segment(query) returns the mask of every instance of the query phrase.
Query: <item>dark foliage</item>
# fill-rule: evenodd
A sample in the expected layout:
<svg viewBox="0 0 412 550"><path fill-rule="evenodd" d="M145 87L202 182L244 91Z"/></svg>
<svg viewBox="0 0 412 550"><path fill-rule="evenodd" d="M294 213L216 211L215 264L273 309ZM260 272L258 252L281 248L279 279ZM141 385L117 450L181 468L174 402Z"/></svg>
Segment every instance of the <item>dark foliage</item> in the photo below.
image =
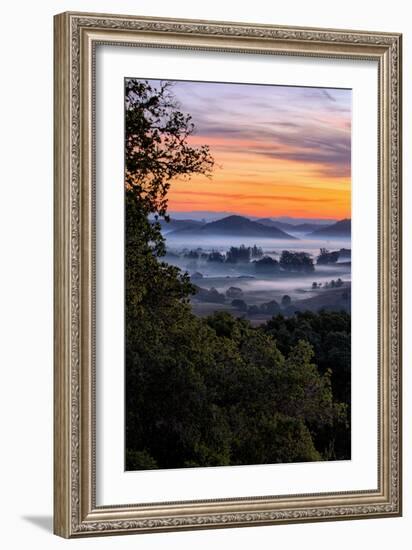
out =
<svg viewBox="0 0 412 550"><path fill-rule="evenodd" d="M292 302L290 296L288 295L283 295L281 301L282 306L285 307L285 308L290 306Z"/></svg>
<svg viewBox="0 0 412 550"><path fill-rule="evenodd" d="M343 312L323 312L317 313L305 312L286 318L280 315L273 318L262 328L274 338L280 351L284 354L288 354L299 341L306 341L311 345L314 351L314 360L321 374L330 371L333 397L335 402L344 404L347 410L346 421L334 426L325 433L323 444L325 449L333 444L334 451L331 457L338 458L350 458L350 416L351 394L351 317L349 313Z"/></svg>
<svg viewBox="0 0 412 550"><path fill-rule="evenodd" d="M314 268L313 261L309 254L305 252L292 252L284 250L281 255L279 263L281 268L286 271L299 272L313 272Z"/></svg>
<svg viewBox="0 0 412 550"><path fill-rule="evenodd" d="M207 257L207 261L210 262L222 263L226 260L225 259L224 255L217 251L212 251Z"/></svg>
<svg viewBox="0 0 412 550"><path fill-rule="evenodd" d="M247 305L245 301L241 299L234 299L233 301L232 299L231 305L235 308L241 311L247 311Z"/></svg>
<svg viewBox="0 0 412 550"><path fill-rule="evenodd" d="M225 295L219 292L214 288L208 289L195 286L195 298L201 302L212 303L225 303Z"/></svg>
<svg viewBox="0 0 412 550"><path fill-rule="evenodd" d="M337 262L339 258L340 254L340 252L338 251L334 251L330 252L326 249L321 247L319 256L317 258L317 264L321 265L325 265Z"/></svg>
<svg viewBox="0 0 412 550"><path fill-rule="evenodd" d="M251 249L251 259L260 258L263 256L263 252L262 248L257 246L258 245L254 245Z"/></svg>
<svg viewBox="0 0 412 550"><path fill-rule="evenodd" d="M264 256L263 258L254 261L254 265L256 270L260 272L272 273L273 272L279 271L280 266L278 261L269 256Z"/></svg>
<svg viewBox="0 0 412 550"><path fill-rule="evenodd" d="M251 258L252 249L249 247L244 246L246 245L241 245L240 247L236 247L232 246L228 251L226 255L226 263L248 263Z"/></svg>

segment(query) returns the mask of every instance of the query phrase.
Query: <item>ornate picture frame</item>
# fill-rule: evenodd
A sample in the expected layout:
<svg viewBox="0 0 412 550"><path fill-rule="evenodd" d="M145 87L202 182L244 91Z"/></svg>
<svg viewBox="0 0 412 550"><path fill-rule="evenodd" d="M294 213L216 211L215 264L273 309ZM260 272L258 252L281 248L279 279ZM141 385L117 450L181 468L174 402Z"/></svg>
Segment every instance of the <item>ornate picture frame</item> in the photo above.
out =
<svg viewBox="0 0 412 550"><path fill-rule="evenodd" d="M54 41L55 85L54 199L55 263L54 439L54 533L67 538L97 535L140 533L332 520L401 516L401 139L401 34L305 28L223 22L165 19L130 16L78 13L55 15ZM96 208L95 109L96 47L102 45L198 51L236 52L240 55L258 54L347 61L368 60L377 63L378 132L377 142L378 220L378 335L377 364L378 387L377 488L334 492L211 499L141 503L136 493L136 504L98 504L96 498L96 271Z"/></svg>

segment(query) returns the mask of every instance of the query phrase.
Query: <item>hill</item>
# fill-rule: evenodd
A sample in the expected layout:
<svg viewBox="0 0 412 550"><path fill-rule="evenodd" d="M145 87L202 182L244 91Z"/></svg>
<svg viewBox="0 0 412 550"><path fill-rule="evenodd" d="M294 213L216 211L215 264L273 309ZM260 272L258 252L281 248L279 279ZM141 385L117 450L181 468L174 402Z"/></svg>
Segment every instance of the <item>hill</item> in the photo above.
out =
<svg viewBox="0 0 412 550"><path fill-rule="evenodd" d="M205 222L189 219L176 219L170 218L169 223L164 220L159 220L163 233L171 233L169 232L185 229L193 229L201 226L205 224Z"/></svg>
<svg viewBox="0 0 412 550"><path fill-rule="evenodd" d="M328 227L323 224L317 223L302 223L294 224L270 219L272 218L262 218L255 221L261 224L270 227L275 227L284 231L291 234L307 234L315 231L322 228Z"/></svg>
<svg viewBox="0 0 412 550"><path fill-rule="evenodd" d="M321 226L327 226L336 223L337 219L329 218L330 219L322 218L313 218L298 217L281 216L277 217L270 218L274 221L284 223L288 223L294 226L307 223L310 224L315 224Z"/></svg>
<svg viewBox="0 0 412 550"><path fill-rule="evenodd" d="M279 222L275 221L270 218L260 218L262 219L257 219L256 222L259 223L268 227L274 227L279 229L288 228L292 228L292 225L287 223Z"/></svg>
<svg viewBox="0 0 412 550"><path fill-rule="evenodd" d="M330 226L326 226L318 224L306 223L305 223L294 226L293 230L297 233L307 234L318 230L319 229L328 229L326 228Z"/></svg>
<svg viewBox="0 0 412 550"><path fill-rule="evenodd" d="M275 227L270 227L254 221L242 216L235 215L231 215L222 219L196 227L180 229L169 233L168 237L184 238L185 237L204 237L209 235L220 236L245 237L254 237L278 239L284 239L295 240L295 237Z"/></svg>
<svg viewBox="0 0 412 550"><path fill-rule="evenodd" d="M351 238L351 219L343 219L330 226L320 228L315 231L311 232L307 237L316 238Z"/></svg>

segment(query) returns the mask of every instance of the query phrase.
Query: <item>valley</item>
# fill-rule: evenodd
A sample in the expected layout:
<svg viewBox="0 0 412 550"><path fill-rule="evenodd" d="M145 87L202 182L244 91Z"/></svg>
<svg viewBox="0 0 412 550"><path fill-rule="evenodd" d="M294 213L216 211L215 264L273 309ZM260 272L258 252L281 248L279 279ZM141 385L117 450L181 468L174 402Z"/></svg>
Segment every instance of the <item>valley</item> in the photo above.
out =
<svg viewBox="0 0 412 550"><path fill-rule="evenodd" d="M263 323L278 313L288 317L299 311L351 311L351 273L350 220L341 220L327 225L319 223L302 223L296 219L294 224L269 219L253 220L243 216L231 215L211 222L188 219L174 220L162 223L162 231L167 243L167 252L164 261L178 267L189 275L196 292L191 297L192 310L197 316L205 317L216 311L226 311L237 317L247 318L254 326Z"/></svg>

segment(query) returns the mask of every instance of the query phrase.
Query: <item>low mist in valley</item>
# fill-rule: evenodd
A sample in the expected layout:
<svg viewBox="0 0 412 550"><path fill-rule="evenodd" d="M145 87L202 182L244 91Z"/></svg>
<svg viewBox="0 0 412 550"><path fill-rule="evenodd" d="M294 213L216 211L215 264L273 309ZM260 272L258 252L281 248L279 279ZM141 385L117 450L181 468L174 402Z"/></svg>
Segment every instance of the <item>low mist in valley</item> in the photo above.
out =
<svg viewBox="0 0 412 550"><path fill-rule="evenodd" d="M351 246L350 237L319 239L294 233L290 239L276 239L229 235L191 235L189 231L168 231L167 225L164 234L167 245L167 252L164 261L178 267L189 274L197 290L191 299L192 311L199 316L206 316L216 311L229 311L234 315L249 319L254 324L261 324L276 314L292 315L297 311L341 310L350 311L351 270ZM302 254L308 258L307 266L293 265L294 254ZM291 266L285 264L283 251L291 252ZM325 263L317 259L324 250ZM231 257L231 248L239 257Z"/></svg>

